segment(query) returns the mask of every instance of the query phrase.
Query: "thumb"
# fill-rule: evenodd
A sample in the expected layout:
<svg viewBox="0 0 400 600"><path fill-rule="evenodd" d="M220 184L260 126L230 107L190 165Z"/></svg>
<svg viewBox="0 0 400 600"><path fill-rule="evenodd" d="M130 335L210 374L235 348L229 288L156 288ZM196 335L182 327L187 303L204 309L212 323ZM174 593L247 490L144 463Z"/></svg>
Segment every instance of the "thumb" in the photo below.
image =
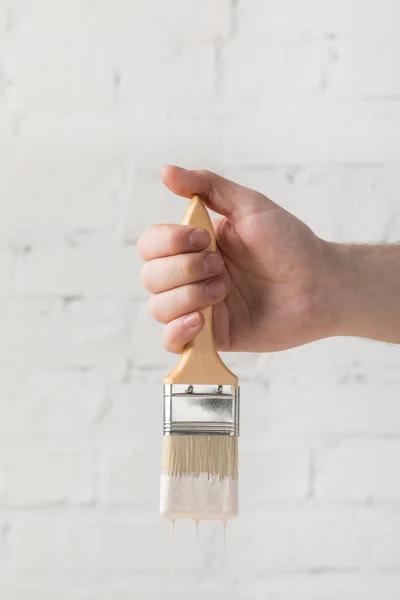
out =
<svg viewBox="0 0 400 600"><path fill-rule="evenodd" d="M183 197L190 198L195 194L199 195L210 209L224 216L242 216L250 213L260 206L269 203L273 205L271 201L261 194L233 182L207 170L188 170L175 166L165 166L161 172L161 177L164 184L174 193Z"/></svg>

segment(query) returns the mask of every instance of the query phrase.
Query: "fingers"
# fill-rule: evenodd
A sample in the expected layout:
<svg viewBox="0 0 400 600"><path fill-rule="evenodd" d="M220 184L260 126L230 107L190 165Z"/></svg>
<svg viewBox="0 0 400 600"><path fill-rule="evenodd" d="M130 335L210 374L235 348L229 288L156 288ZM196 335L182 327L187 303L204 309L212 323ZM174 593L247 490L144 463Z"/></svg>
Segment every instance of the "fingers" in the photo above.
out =
<svg viewBox="0 0 400 600"><path fill-rule="evenodd" d="M170 352L180 354L183 350L185 345L194 339L204 325L204 318L200 312L195 312L183 316L170 322L164 327L163 334L163 344L166 350Z"/></svg>
<svg viewBox="0 0 400 600"><path fill-rule="evenodd" d="M204 319L199 310L222 301L228 291L222 278L224 270L224 261L218 252L202 252L210 243L209 235L205 230L181 225L161 225L150 228L141 235L138 241L138 251L142 258L147 261L142 270L142 278L145 286L153 295L149 302L150 311L155 319L165 324L164 337L164 345L168 351L180 353L185 345L198 334L204 323Z"/></svg>
<svg viewBox="0 0 400 600"><path fill-rule="evenodd" d="M185 225L166 225L156 225L146 230L139 238L137 246L140 257L144 260L148 261L153 259L190 252L194 252L205 249L210 244L210 237L207 231L201 228L197 228Z"/></svg>
<svg viewBox="0 0 400 600"><path fill-rule="evenodd" d="M161 177L165 185L174 193L187 198L191 198L194 194L198 194L212 210L226 216L235 215L242 216L258 209L264 205L269 205L274 206L274 203L261 194L247 188L239 185L212 172L204 170L186 170L176 166L167 166L162 169Z"/></svg>
<svg viewBox="0 0 400 600"><path fill-rule="evenodd" d="M199 282L186 285L157 294L151 297L149 301L149 308L152 315L157 321L166 324L186 314L201 310L207 306L215 304L223 300L227 292L226 284L221 278Z"/></svg>
<svg viewBox="0 0 400 600"><path fill-rule="evenodd" d="M216 252L194 252L196 253L183 254L161 258L154 259L148 262L143 266L142 273L142 281L145 288L150 292L155 294L188 284L208 279L213 276L222 275L224 268L224 262L220 254Z"/></svg>

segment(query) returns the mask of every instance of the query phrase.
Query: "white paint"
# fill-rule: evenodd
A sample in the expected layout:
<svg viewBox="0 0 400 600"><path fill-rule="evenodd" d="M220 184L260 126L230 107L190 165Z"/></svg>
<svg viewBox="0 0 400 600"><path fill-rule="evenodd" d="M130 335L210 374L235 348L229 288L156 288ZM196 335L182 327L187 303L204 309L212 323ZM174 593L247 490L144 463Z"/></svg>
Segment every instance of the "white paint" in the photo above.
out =
<svg viewBox="0 0 400 600"><path fill-rule="evenodd" d="M172 586L174 586L174 552L175 530L175 520L171 519L170 522L170 576L170 581Z"/></svg>
<svg viewBox="0 0 400 600"><path fill-rule="evenodd" d="M222 520L223 530L223 549L226 550L226 538L227 526L227 522L225 519L223 522Z"/></svg>
<svg viewBox="0 0 400 600"><path fill-rule="evenodd" d="M169 519L185 518L197 520L214 520L227 521L238 517L238 483L227 478L221 480L217 478L209 478L205 476L195 477L184 476L180 477L173 477L163 474L161 478L160 497L160 514Z"/></svg>
<svg viewBox="0 0 400 600"><path fill-rule="evenodd" d="M171 539L170 544L170 573L171 585L174 585L174 527L176 519L189 519L194 520L196 528L196 544L198 544L199 536L199 520L216 520L221 521L223 528L223 549L226 550L226 536L227 522L238 517L238 482L226 478L222 480L204 475L199 477L180 476L175 477L162 474L160 490L160 514L170 520Z"/></svg>

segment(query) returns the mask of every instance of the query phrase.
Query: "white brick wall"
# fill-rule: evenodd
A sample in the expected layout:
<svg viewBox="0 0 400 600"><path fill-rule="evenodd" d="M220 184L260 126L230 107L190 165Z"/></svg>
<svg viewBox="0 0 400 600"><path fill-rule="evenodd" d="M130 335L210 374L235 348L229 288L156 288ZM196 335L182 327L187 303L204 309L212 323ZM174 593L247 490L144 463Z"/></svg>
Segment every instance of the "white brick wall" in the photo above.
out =
<svg viewBox="0 0 400 600"><path fill-rule="evenodd" d="M241 518L228 527L228 551L221 552L222 534L218 523L202 523L196 549L193 523L177 523L176 589L169 588L169 529L157 514L162 378L175 361L160 348L159 327L148 316L135 246L139 233L152 222L181 220L185 204L160 186L157 173L164 162L213 169L267 194L306 221L321 235L333 240L399 240L400 232L399 168L400 164L400 4L393 0L43 0L0 0L0 600L173 600L215 598L222 600L398 600L400 593L400 359L398 347L351 339L327 340L271 356L238 355L225 357L242 379Z"/></svg>

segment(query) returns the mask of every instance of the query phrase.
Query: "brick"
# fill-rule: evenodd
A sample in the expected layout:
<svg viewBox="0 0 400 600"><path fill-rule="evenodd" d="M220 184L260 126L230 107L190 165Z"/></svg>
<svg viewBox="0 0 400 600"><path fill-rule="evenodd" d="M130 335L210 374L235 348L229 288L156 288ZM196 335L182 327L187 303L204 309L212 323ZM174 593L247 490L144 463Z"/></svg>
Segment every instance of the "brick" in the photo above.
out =
<svg viewBox="0 0 400 600"><path fill-rule="evenodd" d="M118 300L87 300L77 294L58 299L41 299L37 298L0 301L0 324L2 331L2 337L0 343L0 356L6 365L14 366L16 361L30 367L37 366L79 368L77 367L95 368L101 365L111 366L119 362L122 365L129 350L130 342L131 303Z"/></svg>
<svg viewBox="0 0 400 600"><path fill-rule="evenodd" d="M261 169L224 169L224 175L263 193L308 224L319 236L332 241L353 241L372 242L380 240L395 241L400 235L400 221L397 217L396 200L393 193L396 169L388 165L365 166L329 165L286 166L272 165ZM345 345L351 348L353 343L346 340ZM375 353L384 353L384 348L380 347ZM360 218L360 203L362 203L362 218ZM369 347L364 343L365 353Z"/></svg>
<svg viewBox="0 0 400 600"><path fill-rule="evenodd" d="M0 209L3 215L0 225L0 230L3 239L33 245L37 242L57 243L59 239L75 233L108 232L116 229L119 216L119 195L123 187L125 153L111 141L101 145L94 139L79 140L75 139L60 143L55 140L49 143L34 141L19 143L12 141L3 142L0 152L2 167L2 175L0 179Z"/></svg>
<svg viewBox="0 0 400 600"><path fill-rule="evenodd" d="M97 109L112 104L114 96L112 77L112 59L110 59L110 46L111 40L102 22L96 18L96 14L90 11L88 6L83 7L75 1L67 5L62 5L58 12L52 3L45 0L39 2L34 6L22 1L14 10L15 27L8 48L13 60L14 67L12 75L15 102L22 106L28 104L31 108L45 105L64 110L83 103L88 104ZM93 66L88 46L88 39L91 47L96 47L98 59ZM51 46L52 52L47 51Z"/></svg>
<svg viewBox="0 0 400 600"><path fill-rule="evenodd" d="M16 282L16 275L18 268L18 257L11 252L9 248L2 248L0 251L0 267L2 275L1 279L0 288L0 295L5 296L10 295L15 292Z"/></svg>
<svg viewBox="0 0 400 600"><path fill-rule="evenodd" d="M66 244L58 244L50 247L38 246L29 254L25 256L20 268L20 290L26 294L87 295L123 297L135 296L139 288L139 261L135 247L131 245L123 245L107 238L99 240L75 243L75 239Z"/></svg>
<svg viewBox="0 0 400 600"><path fill-rule="evenodd" d="M399 565L400 548L399 539L400 528L398 511L396 510L376 513L374 511L370 512L361 512L357 525L362 532L362 542L365 554L364 563L369 570L398 571Z"/></svg>
<svg viewBox="0 0 400 600"><path fill-rule="evenodd" d="M311 435L348 433L355 434L367 433L376 434L397 434L400 430L400 414L398 402L398 387L396 383L384 385L372 384L358 382L326 385L321 382L320 384L308 384L295 388L290 385L281 383L274 384L271 390L271 398L273 418L271 428L272 434L279 436L285 433L303 432Z"/></svg>
<svg viewBox="0 0 400 600"><path fill-rule="evenodd" d="M155 369L162 368L166 376L180 357L170 354L163 348L161 338L163 326L154 320L150 313L146 302L137 302L134 307L133 330L133 335L131 353L132 359L135 365L142 367L151 367Z"/></svg>
<svg viewBox="0 0 400 600"><path fill-rule="evenodd" d="M89 504L93 499L93 491L94 471L93 458L90 453L58 451L35 449L10 448L1 461L4 483L4 503L8 506L32 506L70 503L75 504Z"/></svg>
<svg viewBox="0 0 400 600"><path fill-rule="evenodd" d="M375 511L367 510L351 511L309 510L309 509L285 511L279 509L275 511L271 510L261 518L242 515L238 521L232 524L229 534L229 556L232 561L229 565L229 571L232 577L236 570L249 576L263 577L274 571L307 571L311 569L317 571L332 570L337 571L354 570L362 567L387 568L397 568L399 560L397 531L400 523L398 514L387 510ZM259 549L258 553L242 551L253 547L255 543Z"/></svg>
<svg viewBox="0 0 400 600"><path fill-rule="evenodd" d="M149 506L154 513L158 511L158 503L160 480L160 460L161 460L159 448L157 447L157 452L143 451L128 454L116 455L112 455L108 460L109 501L111 505L128 505L142 508L142 511Z"/></svg>
<svg viewBox="0 0 400 600"><path fill-rule="evenodd" d="M214 583L202 582L202 590L192 590L193 583L182 581L182 576L178 576L174 588L170 589L152 580L142 581L141 577L136 575L135 582L128 581L118 584L100 583L92 578L81 584L64 581L62 591L57 587L57 583L50 579L40 583L25 574L11 583L0 583L0 590L7 600L43 600L44 592L53 600L69 600L72 596L78 600L91 600L95 596L97 600L109 600L111 594L114 600L133 600L139 585L144 585L139 597L143 600L153 600L161 594L168 600L183 600L189 596L195 600L201 600L204 596L205 590L218 590L218 597L222 600L291 600L294 594L301 600L337 600L337 593L347 600L375 600L384 589L386 600L397 600L399 576L395 574L317 574L311 573L307 575L278 575L255 582L253 592L245 591L225 590L221 587L216 588Z"/></svg>
<svg viewBox="0 0 400 600"><path fill-rule="evenodd" d="M375 600L384 591L386 600L393 600L397 599L399 580L398 575L386 574L345 574L335 573L329 574L311 573L307 575L298 575L270 577L263 581L259 589L264 588L266 595L261 597L271 600L290 600L294 595L301 600L336 600L339 595L347 600Z"/></svg>
<svg viewBox="0 0 400 600"><path fill-rule="evenodd" d="M122 105L118 111L102 113L87 111L77 112L69 111L61 118L55 114L45 110L31 111L24 111L21 117L20 130L25 137L37 139L44 143L62 142L71 143L71 139L79 145L82 138L91 138L101 145L115 144L126 157L126 164L134 164L136 169L147 171L159 170L164 164L176 164L188 168L201 168L218 169L222 163L222 149L225 145L222 120L216 111L205 110L204 106L192 108L192 103L157 109L147 103L141 105L140 111L133 111L131 106Z"/></svg>
<svg viewBox="0 0 400 600"><path fill-rule="evenodd" d="M334 446L318 451L316 466L318 474L316 488L317 498L325 502L380 501L395 501L400 499L400 481L397 475L398 471L397 459L400 455L400 442L396 440L355 440L343 441Z"/></svg>
<svg viewBox="0 0 400 600"><path fill-rule="evenodd" d="M0 106L3 101L6 95L7 89L7 77L4 66L1 62L0 64ZM0 23L0 32L1 30L1 21Z"/></svg>
<svg viewBox="0 0 400 600"><path fill-rule="evenodd" d="M266 452L250 453L244 449L240 455L240 494L241 510L245 512L252 510L264 510L267 503L274 502L300 502L305 500L308 492L309 466L309 456L303 449L294 449L286 450L279 448ZM254 485L256 478L262 478L262 485Z"/></svg>
<svg viewBox="0 0 400 600"><path fill-rule="evenodd" d="M338 44L336 65L332 79L329 83L329 93L340 98L357 98L369 101L376 101L380 99L396 99L400 94L400 85L395 74L397 70L392 60L392 56L398 56L400 51L400 42L397 37L385 35L377 36L368 35L360 38L340 40ZM365 60L365 56L369 56L368 65Z"/></svg>
<svg viewBox="0 0 400 600"><path fill-rule="evenodd" d="M131 371L127 370L120 379L107 387L107 400L103 405L103 410L99 409L93 429L102 438L117 446L121 444L130 451L137 451L144 447L159 449L162 424L162 413L163 375L150 372L143 372Z"/></svg>
<svg viewBox="0 0 400 600"><path fill-rule="evenodd" d="M329 43L309 39L283 43L279 40L262 39L254 38L248 40L245 45L241 37L235 36L223 48L221 52L221 62L224 76L221 83L224 105L233 111L243 113L247 107L258 108L262 110L263 106L287 98L296 98L297 105L303 99L311 97L319 91L320 72L322 68L325 48L329 48Z"/></svg>
<svg viewBox="0 0 400 600"><path fill-rule="evenodd" d="M230 565L231 572L238 568L257 577L266 576L269 572L305 570L312 568L341 570L354 568L361 563L361 552L356 529L351 526L351 516L345 512L283 511L270 511L263 519L243 518L232 526L229 536L229 550L234 556L239 548L249 548L256 544L261 550L257 556L253 553L243 553L241 568L236 562Z"/></svg>
<svg viewBox="0 0 400 600"><path fill-rule="evenodd" d="M277 98L272 95L266 97L261 108L257 108L251 103L241 106L234 116L224 122L222 135L225 142L221 161L223 165L234 167L262 166L266 164L343 163L369 163L388 162L399 150L399 117L397 104L394 104L391 111L385 104L363 103L353 101L332 103L323 101L317 97L300 99L294 103L291 98ZM380 144L374 143L379 138Z"/></svg>
<svg viewBox="0 0 400 600"><path fill-rule="evenodd" d="M13 543L14 527L11 519L9 519L4 515L0 522L0 564L3 573L11 565L13 561ZM2 493L2 482L0 477L0 497Z"/></svg>
<svg viewBox="0 0 400 600"><path fill-rule="evenodd" d="M150 49L148 45L133 49L117 59L121 82L118 92L118 102L122 105L147 106L151 105L163 110L167 107L172 111L177 111L181 106L183 110L196 110L200 111L212 101L216 83L215 49L212 44L206 43L185 45L175 44L167 46L154 43ZM152 73L158 73L157 77L148 76Z"/></svg>
<svg viewBox="0 0 400 600"><path fill-rule="evenodd" d="M107 0L95 0L94 2L82 5L78 0L73 0L55 10L50 0L40 0L31 7L28 2L20 2L14 6L13 13L16 23L26 28L29 20L38 28L42 27L43 21L51 22L56 30L60 30L65 35L71 35L75 31L81 35L86 28L94 35L97 43L114 41L114 45L123 49L132 36L135 43L151 45L154 39L168 41L212 38L217 35L224 36L229 32L231 23L231 3L227 0L222 0L216 4L210 0L205 0L202 10L194 0L171 0L168 8L162 3L143 0L118 0L115 11L110 11ZM82 20L81 29L71 27L79 16ZM63 23L68 24L68 32L62 29Z"/></svg>
<svg viewBox="0 0 400 600"><path fill-rule="evenodd" d="M201 8L195 0L172 0L167 6L163 3L147 2L143 0L136 0L134 4L134 14L137 19L138 11L147 17L148 21L145 25L152 30L156 26L158 35L170 35L174 40L178 36L188 38L207 38L217 36L223 36L229 34L231 23L231 2L227 0L222 0L217 3L210 0L205 0ZM155 6L157 11L157 18L153 19ZM145 30L141 28L142 35Z"/></svg>
<svg viewBox="0 0 400 600"><path fill-rule="evenodd" d="M399 358L396 345L381 344L368 340L342 337L322 340L270 356L260 357L259 374L266 383L279 384L283 382L295 386L299 384L310 386L311 394L316 385L333 385L334 388L356 384L356 390L362 390L362 385L371 384L375 387L381 385L395 386L399 378Z"/></svg>
<svg viewBox="0 0 400 600"><path fill-rule="evenodd" d="M97 600L108 600L111 593L113 600L132 600L136 591L138 586L133 584L128 587L124 586L125 589L116 589L114 585L106 588L94 585L86 586L86 588L81 590L76 591L76 586L68 586L68 589L63 591L51 588L51 600L69 600L70 594L74 594L75 600L91 600L95 593ZM154 590L141 592L141 597L144 600L154 600L157 594L161 594L168 600L184 600L190 592L192 600L201 600L204 592L192 591L186 585L184 589L169 591L160 587ZM4 593L8 600L43 600L43 593L48 593L49 588L46 586L46 592L42 591L35 591L31 589L20 586L16 590L15 586L0 586L0 592ZM259 600L259 596L232 592L219 592L219 597L222 600Z"/></svg>
<svg viewBox="0 0 400 600"><path fill-rule="evenodd" d="M53 519L39 518L37 519L27 519L20 522L17 529L15 537L15 565L20 573L45 574L61 573L65 565L66 542L65 527L65 522L61 519Z"/></svg>
<svg viewBox="0 0 400 600"><path fill-rule="evenodd" d="M111 577L137 577L144 573L148 584L155 586L161 581L169 582L170 523L158 516L153 517L144 514L133 516L109 515L105 517L97 516L89 520L74 519L69 525L68 538L68 569L73 573L97 574L101 572ZM174 552L177 578L182 575L183 581L190 581L195 574L200 572L208 581L218 574L223 563L222 547L223 531L221 522L201 522L200 527L199 547L196 551L196 531L194 523L190 520L178 520L175 525L175 539Z"/></svg>
<svg viewBox="0 0 400 600"><path fill-rule="evenodd" d="M58 371L32 371L27 368L21 373L17 372L7 381L6 377L0 384L0 432L2 441L25 443L29 441L85 439L89 436L104 408L108 377L112 380L113 376L104 374L99 371L74 370Z"/></svg>
<svg viewBox="0 0 400 600"><path fill-rule="evenodd" d="M68 567L73 572L114 574L143 572L145 568L152 573L167 574L168 564L168 538L169 530L166 523L162 523L157 516L157 526L154 519L139 517L135 519L122 517L102 518L71 522L68 531Z"/></svg>
<svg viewBox="0 0 400 600"><path fill-rule="evenodd" d="M340 0L334 4L327 0L307 0L300 5L289 0L285 0L278 5L272 0L254 0L250 2L239 0L236 20L240 34L244 37L256 35L281 38L296 38L308 35L320 36L330 34L360 34L364 32L397 33L399 29L399 8L395 0L385 0L381 2L371 1L367 7L363 0Z"/></svg>
<svg viewBox="0 0 400 600"><path fill-rule="evenodd" d="M230 25L228 0L222 0L222 6L211 11L208 18L198 18L199 23L208 23L196 43L188 40L188 30L193 30L192 19L197 17L183 1L175 2L181 13L181 27L185 28L185 52L181 50L176 33L168 35L168 26L176 24L176 18L171 19L171 7L159 14L157 20L143 1L134 3L120 2L115 15L110 18L108 3L104 2L83 6L76 0L58 10L47 0L43 0L34 6L24 5L22 10L16 10L15 32L7 46L14 66L12 74L14 102L30 109L48 107L56 111L77 110L90 107L95 110L107 110L121 100L152 102L156 104L165 103L166 96L176 101L188 101L197 102L200 96L206 93L208 86L213 91L215 70L213 47L200 38L207 38L207 30L226 30ZM153 29L152 36L143 38L143 27ZM94 65L89 48L96 48L97 58ZM219 13L228 13L221 15L222 27L218 25ZM187 27L183 22L190 18L191 26ZM148 76L157 71L158 77ZM182 69L187 74L181 78ZM50 53L46 51L50 47L54 50ZM213 12L216 22L213 27Z"/></svg>
<svg viewBox="0 0 400 600"><path fill-rule="evenodd" d="M0 8L0 31L2 31L2 32L6 29L7 25L7 20L8 22L7 15L8 13L6 4L4 2L3 4Z"/></svg>
<svg viewBox="0 0 400 600"><path fill-rule="evenodd" d="M159 171L135 169L127 169L127 180L126 191L124 195L124 213L121 225L124 238L130 240L136 240L144 230L156 224L164 222L175 223L181 223L188 201L173 194L161 183Z"/></svg>

